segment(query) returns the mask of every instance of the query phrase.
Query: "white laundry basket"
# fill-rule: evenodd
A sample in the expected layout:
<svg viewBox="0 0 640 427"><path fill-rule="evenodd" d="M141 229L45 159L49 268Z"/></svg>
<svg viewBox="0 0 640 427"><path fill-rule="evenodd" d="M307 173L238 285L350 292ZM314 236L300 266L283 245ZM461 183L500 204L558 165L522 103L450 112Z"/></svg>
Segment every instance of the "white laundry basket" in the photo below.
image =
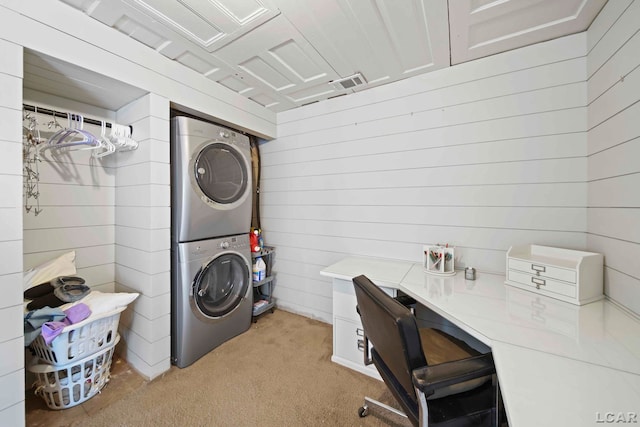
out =
<svg viewBox="0 0 640 427"><path fill-rule="evenodd" d="M99 351L111 346L116 338L120 314L127 306L95 316L91 316L84 321L65 327L62 333L47 346L41 334L29 345L36 357L46 363L56 366L66 365L74 361L85 358Z"/></svg>
<svg viewBox="0 0 640 427"><path fill-rule="evenodd" d="M43 398L49 408L58 410L69 408L84 402L100 392L109 380L113 353L116 345L119 340L119 335L115 335L115 339L101 350L96 353L84 358L62 366L56 366L44 363L30 366L28 370L36 374L37 378L35 393Z"/></svg>

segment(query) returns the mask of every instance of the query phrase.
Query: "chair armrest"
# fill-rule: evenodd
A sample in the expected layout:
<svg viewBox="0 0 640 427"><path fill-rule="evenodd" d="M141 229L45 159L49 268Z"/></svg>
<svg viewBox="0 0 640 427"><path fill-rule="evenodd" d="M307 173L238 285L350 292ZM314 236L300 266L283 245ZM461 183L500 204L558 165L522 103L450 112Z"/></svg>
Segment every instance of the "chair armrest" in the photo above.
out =
<svg viewBox="0 0 640 427"><path fill-rule="evenodd" d="M414 386L428 397L434 393L438 389L482 377L494 374L496 372L491 352L486 354L470 358L415 369L412 373L413 381Z"/></svg>

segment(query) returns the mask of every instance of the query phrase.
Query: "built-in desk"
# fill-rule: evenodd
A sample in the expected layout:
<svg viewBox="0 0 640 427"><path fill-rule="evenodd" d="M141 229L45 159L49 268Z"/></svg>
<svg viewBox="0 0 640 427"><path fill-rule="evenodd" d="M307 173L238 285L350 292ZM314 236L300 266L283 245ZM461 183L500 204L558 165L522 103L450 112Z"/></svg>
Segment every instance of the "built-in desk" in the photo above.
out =
<svg viewBox="0 0 640 427"><path fill-rule="evenodd" d="M491 347L510 425L516 427L603 425L609 423L621 424L622 420L640 423L640 322L607 300L600 300L581 307L505 285L503 276L478 273L476 281L466 281L462 271L452 277L437 277L425 273L420 263L389 261L389 270L385 273L386 260L362 258L348 258L323 270L321 274L333 278L334 286L345 292L346 283L353 277L363 274L392 294L401 290L479 340Z"/></svg>

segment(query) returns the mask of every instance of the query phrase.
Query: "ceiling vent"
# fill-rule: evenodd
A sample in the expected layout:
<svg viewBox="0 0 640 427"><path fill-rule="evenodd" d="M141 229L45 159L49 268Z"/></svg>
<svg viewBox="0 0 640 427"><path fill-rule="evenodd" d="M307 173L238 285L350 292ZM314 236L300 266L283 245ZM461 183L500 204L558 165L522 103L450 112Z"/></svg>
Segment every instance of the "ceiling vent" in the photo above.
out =
<svg viewBox="0 0 640 427"><path fill-rule="evenodd" d="M351 89L357 86L361 86L367 83L363 76L359 73L354 74L354 75L347 77L334 80L329 83L334 86L338 90Z"/></svg>

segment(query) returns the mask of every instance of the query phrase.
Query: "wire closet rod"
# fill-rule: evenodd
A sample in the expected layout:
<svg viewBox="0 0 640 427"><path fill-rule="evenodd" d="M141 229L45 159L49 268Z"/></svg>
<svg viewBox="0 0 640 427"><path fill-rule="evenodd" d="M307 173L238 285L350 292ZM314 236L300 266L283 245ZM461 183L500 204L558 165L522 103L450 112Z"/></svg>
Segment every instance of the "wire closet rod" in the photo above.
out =
<svg viewBox="0 0 640 427"><path fill-rule="evenodd" d="M45 108L37 107L37 112L47 115L52 115L56 117L63 118L67 118L69 113L61 112ZM83 122L99 126L103 125L102 124L102 120L100 120L89 118L83 116ZM28 104L23 104L23 108L28 111L36 112L36 107ZM105 122L106 128L111 128L113 125L109 122ZM133 125L128 125L131 131L131 135L133 135Z"/></svg>

